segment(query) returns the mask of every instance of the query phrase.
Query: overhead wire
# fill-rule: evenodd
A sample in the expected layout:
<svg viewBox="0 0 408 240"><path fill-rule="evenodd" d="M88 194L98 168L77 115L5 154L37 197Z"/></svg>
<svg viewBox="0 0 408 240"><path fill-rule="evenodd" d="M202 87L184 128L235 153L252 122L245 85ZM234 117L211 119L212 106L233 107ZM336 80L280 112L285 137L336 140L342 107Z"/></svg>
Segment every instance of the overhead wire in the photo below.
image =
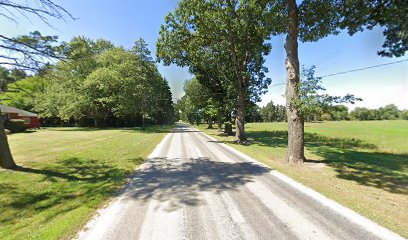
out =
<svg viewBox="0 0 408 240"><path fill-rule="evenodd" d="M408 61L408 59L403 59L405 60L393 61L395 62L386 63L370 66L365 67L356 69L353 69L345 71L334 73L328 74L321 76L318 77L320 78L324 78L339 75L345 74L353 72L361 71L369 69L376 68L384 66L392 65ZM286 84L286 82L282 82L280 83L279 83L271 85L271 87L278 86Z"/></svg>
<svg viewBox="0 0 408 240"><path fill-rule="evenodd" d="M365 67L356 69L349 70L335 73L329 74L322 76L318 76L321 78L323 78L333 76L355 72L370 69L385 66L396 64L408 61L408 59L403 59L405 60L393 61L395 62L386 63L370 66Z"/></svg>

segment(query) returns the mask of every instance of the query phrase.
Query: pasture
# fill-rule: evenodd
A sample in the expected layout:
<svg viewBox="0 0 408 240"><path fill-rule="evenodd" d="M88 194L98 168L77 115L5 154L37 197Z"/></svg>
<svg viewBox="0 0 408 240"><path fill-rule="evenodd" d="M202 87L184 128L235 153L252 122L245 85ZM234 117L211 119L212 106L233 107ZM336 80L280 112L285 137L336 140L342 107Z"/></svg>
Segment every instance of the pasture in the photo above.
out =
<svg viewBox="0 0 408 240"><path fill-rule="evenodd" d="M49 128L10 135L9 140L14 157L19 167L15 171L0 169L0 239L68 239L89 220L95 210L103 205L125 182L127 178L144 160L170 129L153 128L142 131L136 128L126 129L110 129L106 130L87 128Z"/></svg>
<svg viewBox="0 0 408 240"><path fill-rule="evenodd" d="M273 168L291 177L305 185L387 227L406 237L408 237L408 121L400 120L392 121L352 121L305 123L305 155L308 160L301 166L291 166L286 163L287 139L287 123L250 123L245 126L251 145L237 145L232 142L233 137L220 135L216 129L206 129L206 125L200 125L199 129L205 132Z"/></svg>

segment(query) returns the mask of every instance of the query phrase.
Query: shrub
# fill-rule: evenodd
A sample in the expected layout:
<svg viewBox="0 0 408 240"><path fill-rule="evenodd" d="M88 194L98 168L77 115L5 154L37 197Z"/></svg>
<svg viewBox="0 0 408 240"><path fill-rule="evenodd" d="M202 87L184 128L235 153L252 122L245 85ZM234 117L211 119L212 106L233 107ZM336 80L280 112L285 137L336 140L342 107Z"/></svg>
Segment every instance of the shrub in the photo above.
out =
<svg viewBox="0 0 408 240"><path fill-rule="evenodd" d="M406 110L404 110L401 114L401 118L405 120L408 120L408 109Z"/></svg>
<svg viewBox="0 0 408 240"><path fill-rule="evenodd" d="M26 130L28 128L24 125L24 121L21 119L9 119L11 120L6 120L4 123L4 127L9 130L13 133L22 132Z"/></svg>
<svg viewBox="0 0 408 240"><path fill-rule="evenodd" d="M321 120L325 121L329 121L333 120L330 114L326 113L323 113L321 116Z"/></svg>

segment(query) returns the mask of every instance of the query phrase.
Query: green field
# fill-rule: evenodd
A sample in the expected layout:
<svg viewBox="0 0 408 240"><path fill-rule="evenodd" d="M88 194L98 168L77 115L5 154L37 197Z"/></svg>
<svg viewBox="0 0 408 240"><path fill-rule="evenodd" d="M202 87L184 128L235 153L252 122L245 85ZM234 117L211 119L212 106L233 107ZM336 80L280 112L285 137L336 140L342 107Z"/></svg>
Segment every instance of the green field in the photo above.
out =
<svg viewBox="0 0 408 240"><path fill-rule="evenodd" d="M216 130L207 130L205 125L201 125L199 128L222 141L308 186L330 198L359 212L371 219L397 232L405 237L408 237L408 121L396 120L394 121L353 121L310 123L305 123L305 154L308 160L301 166L291 166L287 164L285 159L287 146L287 123L250 123L246 125L246 130L252 143L248 146L232 144L233 137L220 136Z"/></svg>
<svg viewBox="0 0 408 240"><path fill-rule="evenodd" d="M68 239L88 221L94 210L103 205L125 182L127 177L148 155L161 140L169 129L151 128L144 132L137 129L122 129L102 130L82 128L49 128L30 132L9 135L9 140L14 157L19 167L16 171L0 170L0 239Z"/></svg>

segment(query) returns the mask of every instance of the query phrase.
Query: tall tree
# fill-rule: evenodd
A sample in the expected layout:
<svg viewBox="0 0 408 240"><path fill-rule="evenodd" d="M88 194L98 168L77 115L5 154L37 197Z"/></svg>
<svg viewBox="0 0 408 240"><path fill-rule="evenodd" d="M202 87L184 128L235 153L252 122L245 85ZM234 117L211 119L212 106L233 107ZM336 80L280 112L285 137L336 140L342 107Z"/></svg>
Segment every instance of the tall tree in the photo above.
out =
<svg viewBox="0 0 408 240"><path fill-rule="evenodd" d="M44 58L53 59L58 58L54 44L57 38L54 36L43 36L37 31L26 35L15 37L11 37L0 34L0 66L12 66L27 70L36 70L44 64ZM27 18L29 16L36 16L44 22L49 24L48 19L51 18L63 19L66 17L74 18L64 8L56 4L51 0L38 0L30 2L22 1L5 0L0 2L0 6L2 10L0 17L15 23L19 22L16 15L20 14ZM9 147L7 137L4 131L4 122L0 109L0 167L7 168L15 168L16 166Z"/></svg>
<svg viewBox="0 0 408 240"><path fill-rule="evenodd" d="M298 10L296 0L287 0L287 9L289 22L288 27L288 32L285 45L286 55L286 59L285 63L286 69L286 93L285 91L288 125L288 161L291 163L303 162L305 158L304 155L304 119L295 106L294 101L299 97L299 89L300 77L299 66L298 47L299 21Z"/></svg>
<svg viewBox="0 0 408 240"><path fill-rule="evenodd" d="M159 60L163 60L166 65L173 63L182 66L188 66L193 74L202 67L202 62L207 63L211 61L219 65L224 70L221 74L222 78L222 85L231 85L237 90L236 103L236 141L241 142L246 140L244 124L245 124L245 109L248 98L259 100L259 95L265 92L267 87L270 83L270 79L265 77L266 69L263 56L271 51L271 46L265 42L270 32L267 17L268 13L266 5L258 1L248 0L217 1L193 0L182 0L175 11L166 16L166 23L161 27L160 36L157 45L158 49L157 54ZM220 70L211 69L216 72Z"/></svg>
<svg viewBox="0 0 408 240"><path fill-rule="evenodd" d="M74 37L71 41L63 44L60 49L66 56L66 60L58 62L49 74L45 74L44 78L52 79L42 94L36 96L36 109L44 117L50 119L60 119L64 122L69 122L81 125L92 125L96 127L115 126L134 126L146 116L158 123L167 123L173 115L171 94L168 83L160 74L155 64L149 61L150 57L147 47L127 50L121 47L117 47L108 41L101 39L95 41L82 37Z"/></svg>
<svg viewBox="0 0 408 240"><path fill-rule="evenodd" d="M154 62L147 44L142 38L139 38L137 41L136 40L132 49L133 52L140 57L143 61L152 63Z"/></svg>
<svg viewBox="0 0 408 240"><path fill-rule="evenodd" d="M272 16L274 23L286 23L286 29L279 24L274 32L276 34L281 33L282 30L287 33L285 46L286 56L285 64L286 68L286 92L285 90L288 128L288 151L287 158L289 163L300 163L305 160L304 153L304 118L301 114L295 103L299 99L300 77L300 72L298 50L298 39L311 41L316 40L331 33L337 28L332 26L332 21L334 17L332 15L333 11L331 11L333 7L331 1L315 0L309 0L303 1L300 5L300 12L296 0L287 0L283 2L277 1L272 8L280 9L282 14L276 14ZM281 18L286 16L286 20ZM336 13L334 16L337 17Z"/></svg>
<svg viewBox="0 0 408 240"><path fill-rule="evenodd" d="M198 81L198 80L195 76L194 78L186 82L184 88L185 95L190 99L192 103L195 107L195 112L200 110L205 114L208 119L209 128L212 128L212 123L214 119L218 112L217 107L220 107L215 102L213 95L209 89Z"/></svg>
<svg viewBox="0 0 408 240"><path fill-rule="evenodd" d="M43 94L46 87L47 83L43 77L37 76L32 76L18 81L7 84L7 89L13 90L11 92L7 92L0 95L2 97L4 97L4 103L7 105L22 109L28 111L34 111L36 97L40 94Z"/></svg>
<svg viewBox="0 0 408 240"><path fill-rule="evenodd" d="M271 12L271 21L275 27L273 34L287 33L285 46L286 54L286 100L288 123L288 153L287 158L290 163L300 163L304 161L304 119L299 112L294 103L299 99L300 75L298 49L298 43L299 39L303 42L312 41L316 41L331 34L338 34L341 29L348 29L351 35L358 31L364 30L364 28L371 29L377 25L384 27L384 33L386 40L383 46L384 48L379 54L385 56L403 56L408 49L407 44L407 40L408 24L403 20L408 6L408 1L394 0L385 1L379 0L372 1L356 0L304 0L298 5L296 0L274 1L269 1Z"/></svg>

